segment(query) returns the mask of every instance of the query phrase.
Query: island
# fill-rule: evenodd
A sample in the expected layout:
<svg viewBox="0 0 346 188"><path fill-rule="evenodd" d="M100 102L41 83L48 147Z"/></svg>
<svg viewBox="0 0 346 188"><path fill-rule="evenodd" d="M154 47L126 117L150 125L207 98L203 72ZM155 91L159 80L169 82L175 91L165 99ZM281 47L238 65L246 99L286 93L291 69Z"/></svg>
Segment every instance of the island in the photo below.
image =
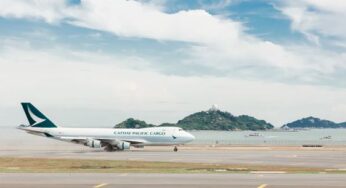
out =
<svg viewBox="0 0 346 188"><path fill-rule="evenodd" d="M263 120L260 120L250 116L246 115L235 116L228 112L219 110L213 106L212 108L206 111L197 112L190 115L180 120L176 123L165 123L158 125L148 124L144 121L130 118L116 125L114 128L141 128L159 126L173 126L180 127L186 130L220 130L224 131L233 130L251 130L255 131L260 130L265 130L272 129L273 125Z"/></svg>
<svg viewBox="0 0 346 188"><path fill-rule="evenodd" d="M306 117L286 124L281 127L284 128L296 129L315 128L346 128L346 122L342 123L336 123L332 121L328 120L326 120L314 117Z"/></svg>

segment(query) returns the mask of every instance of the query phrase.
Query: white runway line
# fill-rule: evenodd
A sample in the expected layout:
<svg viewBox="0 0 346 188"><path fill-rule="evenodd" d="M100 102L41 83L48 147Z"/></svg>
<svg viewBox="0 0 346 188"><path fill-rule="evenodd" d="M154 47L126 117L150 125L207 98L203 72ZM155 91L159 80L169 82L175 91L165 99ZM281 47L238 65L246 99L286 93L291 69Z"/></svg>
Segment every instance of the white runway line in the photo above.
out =
<svg viewBox="0 0 346 188"><path fill-rule="evenodd" d="M109 184L105 183L102 183L97 185L96 185L92 188L100 188L105 186Z"/></svg>
<svg viewBox="0 0 346 188"><path fill-rule="evenodd" d="M257 187L259 188L263 188L267 187L267 184L263 184L259 186Z"/></svg>
<svg viewBox="0 0 346 188"><path fill-rule="evenodd" d="M251 174L285 174L288 172L282 171L250 171Z"/></svg>

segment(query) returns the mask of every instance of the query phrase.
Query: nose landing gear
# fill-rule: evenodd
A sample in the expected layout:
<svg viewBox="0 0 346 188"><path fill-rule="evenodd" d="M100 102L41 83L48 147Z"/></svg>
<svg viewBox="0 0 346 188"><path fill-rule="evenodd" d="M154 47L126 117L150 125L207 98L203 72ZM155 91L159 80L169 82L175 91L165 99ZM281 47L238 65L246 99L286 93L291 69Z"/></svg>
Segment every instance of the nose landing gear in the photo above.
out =
<svg viewBox="0 0 346 188"><path fill-rule="evenodd" d="M178 151L178 147L176 146L175 145L173 151L176 152Z"/></svg>

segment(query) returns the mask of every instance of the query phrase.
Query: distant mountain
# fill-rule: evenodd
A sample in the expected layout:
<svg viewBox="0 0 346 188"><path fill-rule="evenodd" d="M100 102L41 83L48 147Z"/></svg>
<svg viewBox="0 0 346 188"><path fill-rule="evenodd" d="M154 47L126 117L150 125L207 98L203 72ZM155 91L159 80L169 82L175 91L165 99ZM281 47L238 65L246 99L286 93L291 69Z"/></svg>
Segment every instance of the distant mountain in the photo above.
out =
<svg viewBox="0 0 346 188"><path fill-rule="evenodd" d="M232 114L218 110L211 110L205 111L195 113L190 115L179 121L176 125L184 129L189 130L261 130L272 129L273 127L272 125L262 120L259 120L253 117L245 115L239 116L233 116Z"/></svg>
<svg viewBox="0 0 346 188"><path fill-rule="evenodd" d="M174 126L181 127L186 130L263 130L272 129L273 125L263 120L259 120L253 117L245 115L238 116L234 116L228 112L224 112L214 108L207 111L203 111L192 114L175 123L177 124L165 123L158 126ZM137 120L131 118L115 126L117 128L138 128L151 127L156 125L147 124L143 121Z"/></svg>
<svg viewBox="0 0 346 188"><path fill-rule="evenodd" d="M240 115L242 116L238 116L238 120L244 124L246 124L247 128L250 130L260 130L273 129L274 127L273 125L269 123L264 120L260 120L250 116L246 115Z"/></svg>
<svg viewBox="0 0 346 188"><path fill-rule="evenodd" d="M344 123L339 123L340 126L344 128L346 128L346 122L342 122Z"/></svg>
<svg viewBox="0 0 346 188"><path fill-rule="evenodd" d="M282 127L289 128L346 128L346 122L344 123L337 123L327 120L325 120L313 117L307 117L287 124Z"/></svg>
<svg viewBox="0 0 346 188"><path fill-rule="evenodd" d="M128 118L128 119L116 125L115 128L139 128L152 127L156 125L150 124L148 124L144 121L139 120L132 118Z"/></svg>

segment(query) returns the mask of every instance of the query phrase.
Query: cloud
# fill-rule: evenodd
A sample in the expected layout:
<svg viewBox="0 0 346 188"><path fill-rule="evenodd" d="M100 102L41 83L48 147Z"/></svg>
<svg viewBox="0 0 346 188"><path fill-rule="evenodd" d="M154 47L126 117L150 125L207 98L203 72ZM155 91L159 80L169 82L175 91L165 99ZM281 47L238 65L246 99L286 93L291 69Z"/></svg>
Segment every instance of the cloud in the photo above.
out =
<svg viewBox="0 0 346 188"><path fill-rule="evenodd" d="M0 12L0 16L4 17L17 18L23 18L42 19L48 23L52 23L57 22L64 18L64 11L67 7L66 1L62 0L54 0L50 1L38 0L14 0L16 1L8 0L2 0L0 3L1 10Z"/></svg>
<svg viewBox="0 0 346 188"><path fill-rule="evenodd" d="M346 1L342 0L336 0L332 1L326 0L302 0L294 1L284 0L286 1L275 2L276 8L289 18L292 22L292 29L300 32L306 35L308 39L318 44L321 38L325 38L329 39L331 38L336 41L341 40L346 41L346 27L343 19L346 15Z"/></svg>
<svg viewBox="0 0 346 188"><path fill-rule="evenodd" d="M165 13L150 6L133 1L104 1L86 1L77 9L70 12L73 19L69 22L79 26L111 32L119 36L147 38L159 40L168 40L201 43L219 43L223 41L231 42L239 39L239 36L242 31L242 25L237 22L224 20L211 15L203 10L195 10L181 11L171 14ZM228 31L228 35L224 34Z"/></svg>
<svg viewBox="0 0 346 188"><path fill-rule="evenodd" d="M73 6L62 0L43 1L37 0L2 0L0 4L0 17L36 20L41 20L50 24L66 24L96 30L93 35L88 35L90 40L103 36L107 32L120 37L143 38L160 41L178 41L186 44L175 52L180 59L172 57L169 61L151 59L136 54L125 57L119 54L85 51L75 48L69 48L54 41L43 48L38 49L29 41L19 38L0 40L0 87L2 100L0 114L5 114L9 111L17 111L18 103L25 100L39 105L62 110L57 120L67 118L67 122L58 123L64 125L69 123L90 126L97 124L112 125L128 117L140 118L153 123L174 122L190 113L209 108L213 104L219 104L221 108L236 114L249 114L279 125L298 118L312 115L337 121L344 121L346 75L345 74L346 53L342 50L331 50L307 44L279 44L249 35L244 24L220 15L213 15L204 10L187 10L170 13L165 12L159 5L134 1L84 0L79 4ZM286 4L277 5L283 13L292 17L292 27L318 43L323 36L339 39L340 47L344 37L342 19L335 16L342 15L342 1L338 7L328 3L320 4L313 1L299 1L295 4L290 4L287 0ZM11 114L0 120L2 124L18 124L18 116ZM43 40L51 38L47 32L27 33ZM98 122L85 118L86 111L94 108L93 115ZM72 113L65 112L72 106L78 108ZM175 74L165 74L172 69L177 69ZM188 76L176 73L189 72ZM158 48L156 56L161 55ZM204 72L198 72L202 66ZM327 21L332 18L336 20Z"/></svg>
<svg viewBox="0 0 346 188"><path fill-rule="evenodd" d="M164 75L148 69L135 70L124 65L136 63L134 59L141 59L141 57L125 58L100 53L71 50L62 46L60 51L45 49L37 50L29 45L21 45L15 41L5 43L7 47L0 50L0 85L2 102L0 110L0 114L7 114L0 121L1 125L20 124L18 117L24 117L19 107L19 103L23 101L30 101L44 109L48 109L47 114L60 125L67 126L75 125L92 126L111 126L129 117L133 117L143 119L152 123L174 122L191 113L207 109L213 104L218 104L221 109L229 111L235 114L248 114L270 121L278 126L289 121L306 116L313 115L338 121L344 121L345 89L316 86L281 84L256 80L249 81L226 77L211 77ZM85 118L85 114L89 114L91 118ZM15 112L9 115L8 111Z"/></svg>
<svg viewBox="0 0 346 188"><path fill-rule="evenodd" d="M242 25L237 22L224 20L211 15L203 10L196 10L180 11L176 13L170 14L162 12L158 7L151 4L145 4L135 1L130 1L122 0L118 1L106 0L99 1L95 0L82 0L80 5L68 5L67 1L61 0L44 1L36 0L18 0L14 1L8 0L0 1L0 16L4 17L41 19L49 23L64 22L79 26L113 33L120 36L149 38L159 40L168 40L203 43L208 43L219 42L223 40L232 41L237 39L242 29ZM223 34L229 32L227 36Z"/></svg>
<svg viewBox="0 0 346 188"><path fill-rule="evenodd" d="M178 41L187 43L184 54L187 58L178 66L185 65L196 67L200 66L205 67L215 74L226 76L239 75L237 76L271 79L278 81L294 81L298 83L327 84L335 84L335 72L340 71L345 72L345 57L344 53L335 52L312 46L282 45L255 37L247 33L243 23L218 15L213 15L204 10L184 10L172 13L166 13L158 6L151 3L147 4L142 2L121 0L117 1L109 0L83 0L79 5L70 5L63 0L49 1L29 1L20 0L16 1L0 1L0 15L4 17L31 18L43 20L49 23L66 23L72 25L110 33L121 37L144 38L160 41ZM315 1L299 1L290 5L288 1L279 6L285 15L291 15L293 22L292 27L304 33L309 39L319 43L319 33L315 33L316 24L314 16L306 16L306 12L314 15L316 11L308 11L301 7ZM315 3L314 8L323 9L319 7L328 7L323 13L327 14L327 10L334 12L341 13L341 9L336 6L329 7L321 3ZM339 36L339 32L335 32L334 36ZM339 85L345 85L344 81ZM323 29L318 32L324 33Z"/></svg>

